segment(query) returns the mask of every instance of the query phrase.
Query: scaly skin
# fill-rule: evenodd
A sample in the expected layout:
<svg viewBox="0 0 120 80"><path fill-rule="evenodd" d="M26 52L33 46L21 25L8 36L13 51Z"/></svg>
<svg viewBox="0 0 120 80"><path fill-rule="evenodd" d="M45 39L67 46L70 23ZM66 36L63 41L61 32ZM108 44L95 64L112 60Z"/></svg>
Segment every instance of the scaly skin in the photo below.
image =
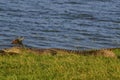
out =
<svg viewBox="0 0 120 80"><path fill-rule="evenodd" d="M111 51L115 48L104 49L98 50L81 50L83 51L75 50L71 50L65 49L55 48L43 49L45 48L41 49L32 48L28 48L24 47L26 48L18 47L13 47L11 48L10 48L2 50L4 53L8 53L9 55L9 53L14 54L21 54L25 52L29 53L38 54L49 54L53 55L62 54L73 54L88 55L100 56L111 57L116 57L116 55Z"/></svg>
<svg viewBox="0 0 120 80"><path fill-rule="evenodd" d="M94 50L81 50L83 51L76 50L72 50L62 49L54 48L56 49L52 49L57 52L63 53L76 54L85 55L89 55L100 56L111 57L115 57L116 55L111 51L114 49L108 49Z"/></svg>

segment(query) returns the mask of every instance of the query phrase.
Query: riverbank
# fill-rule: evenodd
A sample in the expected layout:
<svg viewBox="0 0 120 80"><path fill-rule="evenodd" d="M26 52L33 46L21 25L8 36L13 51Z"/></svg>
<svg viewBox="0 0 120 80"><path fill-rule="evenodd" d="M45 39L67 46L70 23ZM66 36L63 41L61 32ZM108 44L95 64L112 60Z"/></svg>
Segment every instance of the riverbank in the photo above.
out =
<svg viewBox="0 0 120 80"><path fill-rule="evenodd" d="M87 55L69 54L68 53L64 54L65 53L57 54L50 54L56 52L50 52L48 49L48 54L39 55L35 53L34 52L35 50L32 51L28 49L24 49L26 50L22 50L22 54L18 55L6 55L0 56L0 79L5 80L24 80L22 79L29 80L38 80L36 79L45 80L97 80L119 80L120 78L120 49L111 49L111 50L117 57L114 58L101 56ZM21 50L15 50L17 51L13 53L17 53ZM6 50L9 53L10 50L6 49ZM11 51L14 51L12 48ZM39 52L37 49L36 52ZM29 54L32 53L33 53L35 54L31 54ZM43 51L45 54L44 50ZM46 52L47 54L47 49ZM42 53L42 50L41 51Z"/></svg>
<svg viewBox="0 0 120 80"><path fill-rule="evenodd" d="M117 57L117 55L113 52L116 50L120 50L120 48L110 48L104 49L94 50L96 49L92 50L94 49L90 50L70 50L66 49L54 48L43 48L39 49L35 48L19 47L10 47L12 48L8 48L0 50L0 53L3 55L8 54L12 55L17 54L23 54L25 51L25 53L38 54L47 54L55 56L55 55L60 54L70 54L85 55L97 56L112 57Z"/></svg>

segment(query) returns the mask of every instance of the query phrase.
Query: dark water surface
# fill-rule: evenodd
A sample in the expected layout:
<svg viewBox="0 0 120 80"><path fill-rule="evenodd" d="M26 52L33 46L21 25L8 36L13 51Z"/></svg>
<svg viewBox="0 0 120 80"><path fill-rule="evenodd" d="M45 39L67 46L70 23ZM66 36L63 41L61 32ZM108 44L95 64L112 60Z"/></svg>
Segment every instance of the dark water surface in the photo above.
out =
<svg viewBox="0 0 120 80"><path fill-rule="evenodd" d="M30 47L45 48L57 48L78 49L89 49L93 48L97 49L101 48L120 47L120 0L0 0L0 48L3 48L12 46L10 41L19 36L23 36L25 37L24 44L25 44Z"/></svg>

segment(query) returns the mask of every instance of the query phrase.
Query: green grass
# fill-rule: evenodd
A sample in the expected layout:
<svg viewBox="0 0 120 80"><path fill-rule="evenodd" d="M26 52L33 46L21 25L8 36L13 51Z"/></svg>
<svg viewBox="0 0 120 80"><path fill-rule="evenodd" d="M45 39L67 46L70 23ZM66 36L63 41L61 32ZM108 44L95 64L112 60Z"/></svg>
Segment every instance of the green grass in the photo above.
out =
<svg viewBox="0 0 120 80"><path fill-rule="evenodd" d="M119 60L120 58L120 49L116 49L112 51L118 56Z"/></svg>
<svg viewBox="0 0 120 80"><path fill-rule="evenodd" d="M56 56L48 55L44 55L26 54L25 53L21 55L8 55L0 56L0 80L120 80L120 58L110 58L102 57L88 56L84 56L72 54L57 54ZM114 51L118 56L120 51L118 50L114 50Z"/></svg>

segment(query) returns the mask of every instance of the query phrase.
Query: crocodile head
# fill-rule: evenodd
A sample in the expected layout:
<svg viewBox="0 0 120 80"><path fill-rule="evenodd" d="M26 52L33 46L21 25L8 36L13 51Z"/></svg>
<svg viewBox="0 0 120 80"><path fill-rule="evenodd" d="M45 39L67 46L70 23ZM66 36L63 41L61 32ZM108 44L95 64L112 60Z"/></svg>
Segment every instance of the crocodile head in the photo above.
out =
<svg viewBox="0 0 120 80"><path fill-rule="evenodd" d="M20 54L21 52L21 48L19 47L14 47L10 48L6 48L2 50L5 52L8 53L13 53Z"/></svg>

